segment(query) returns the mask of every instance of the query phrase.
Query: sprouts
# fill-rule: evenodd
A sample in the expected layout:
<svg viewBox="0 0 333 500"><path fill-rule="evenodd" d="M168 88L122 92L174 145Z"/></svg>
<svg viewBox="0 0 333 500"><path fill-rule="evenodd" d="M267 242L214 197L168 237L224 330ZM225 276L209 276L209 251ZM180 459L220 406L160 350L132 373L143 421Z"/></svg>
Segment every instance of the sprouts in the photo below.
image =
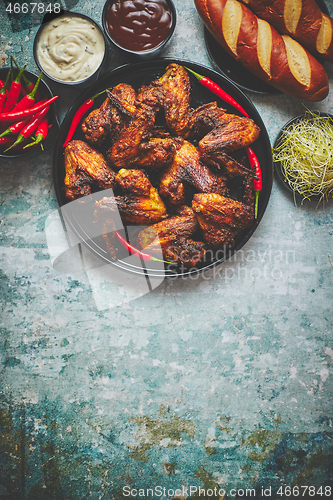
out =
<svg viewBox="0 0 333 500"><path fill-rule="evenodd" d="M282 172L292 190L305 198L309 198L312 196L317 196L328 199L329 195L333 195L333 119L328 116L322 116L310 111L306 111L305 115L301 118L290 124L283 132L278 144L273 150L273 162L280 162Z"/></svg>

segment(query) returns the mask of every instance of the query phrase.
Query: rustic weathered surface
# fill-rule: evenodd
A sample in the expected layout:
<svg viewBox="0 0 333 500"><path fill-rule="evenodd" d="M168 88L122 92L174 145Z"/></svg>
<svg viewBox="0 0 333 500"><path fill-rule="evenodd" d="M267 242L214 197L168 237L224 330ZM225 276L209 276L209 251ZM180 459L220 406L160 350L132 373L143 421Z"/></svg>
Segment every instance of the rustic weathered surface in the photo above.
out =
<svg viewBox="0 0 333 500"><path fill-rule="evenodd" d="M172 497L173 490L196 497L195 488L204 488L207 498L225 490L228 498L265 497L277 498L277 488L287 486L323 486L323 498L328 498L328 486L333 486L332 465L332 379L333 347L332 342L333 202L317 207L308 203L298 207L275 183L266 213L255 235L229 262L194 279L166 280L149 294L136 283L116 284L102 280L97 270L62 273L52 268L45 230L46 220L57 208L51 172L52 151L26 161L0 161L1 218L1 289L0 498L4 500L92 500L126 497L131 489L137 490L137 498ZM177 1L178 27L165 55L189 59L209 66L201 24L191 0ZM10 53L33 70L32 43L38 24L31 26L21 17L11 26L1 5L0 59L7 65ZM290 118L303 112L303 103L285 95L265 96L250 94L268 129L272 143L280 127ZM101 0L90 3L79 0L73 10L90 14L99 22L103 4ZM311 109L332 110L332 94L322 104L308 105ZM127 60L118 54L109 54L110 69ZM61 103L64 112L76 96L68 90ZM333 89L333 67L327 67ZM302 498L313 498L310 488ZM326 2L333 14L333 1Z"/></svg>

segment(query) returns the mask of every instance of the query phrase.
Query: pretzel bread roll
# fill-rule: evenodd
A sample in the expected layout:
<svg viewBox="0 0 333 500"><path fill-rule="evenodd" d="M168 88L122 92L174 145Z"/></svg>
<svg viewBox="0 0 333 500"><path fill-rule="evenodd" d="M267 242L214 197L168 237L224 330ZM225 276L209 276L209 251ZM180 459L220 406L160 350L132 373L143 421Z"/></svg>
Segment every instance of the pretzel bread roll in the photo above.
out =
<svg viewBox="0 0 333 500"><path fill-rule="evenodd" d="M241 0L249 6L254 13L274 26L280 34L288 34L316 57L323 58L333 63L333 19L322 12L318 6L315 0Z"/></svg>
<svg viewBox="0 0 333 500"><path fill-rule="evenodd" d="M259 18L247 7L236 0L194 0L197 10L203 22L222 47L246 68L261 79L288 94L300 98L312 101L322 101L327 95L329 90L328 77L322 65L297 42L287 35L282 36L267 22Z"/></svg>

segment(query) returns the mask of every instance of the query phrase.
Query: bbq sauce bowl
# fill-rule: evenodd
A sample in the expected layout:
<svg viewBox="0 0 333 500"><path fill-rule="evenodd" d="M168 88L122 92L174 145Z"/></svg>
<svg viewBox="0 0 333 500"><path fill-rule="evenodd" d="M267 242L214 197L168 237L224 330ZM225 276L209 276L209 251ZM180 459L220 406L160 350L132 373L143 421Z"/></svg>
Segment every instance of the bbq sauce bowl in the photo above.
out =
<svg viewBox="0 0 333 500"><path fill-rule="evenodd" d="M170 39L174 31L176 23L176 10L172 0L107 0L104 6L102 17L102 23L104 31L109 40L117 47L125 52L143 60L155 57L161 53Z"/></svg>
<svg viewBox="0 0 333 500"><path fill-rule="evenodd" d="M96 81L106 58L107 44L102 30L94 20L85 15L68 11L61 10L59 14L46 15L35 37L33 50L36 63L39 68L49 79L58 83L83 87L90 85Z"/></svg>

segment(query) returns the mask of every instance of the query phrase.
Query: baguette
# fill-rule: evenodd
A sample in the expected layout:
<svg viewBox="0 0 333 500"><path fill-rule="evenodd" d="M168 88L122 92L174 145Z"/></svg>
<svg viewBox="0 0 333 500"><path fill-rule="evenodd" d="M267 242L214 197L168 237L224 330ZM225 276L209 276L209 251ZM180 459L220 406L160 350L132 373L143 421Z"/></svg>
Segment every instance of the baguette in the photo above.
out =
<svg viewBox="0 0 333 500"><path fill-rule="evenodd" d="M276 28L280 34L288 34L297 41L305 48L317 58L326 59L333 64L333 19L322 12L318 6L315 0L242 0L257 16L267 21Z"/></svg>
<svg viewBox="0 0 333 500"><path fill-rule="evenodd" d="M236 0L194 0L198 12L203 22L222 47L253 74L282 91L296 97L312 101L322 101L327 95L329 90L328 77L322 65L298 43L287 35L281 35L267 22L259 18L247 7Z"/></svg>

